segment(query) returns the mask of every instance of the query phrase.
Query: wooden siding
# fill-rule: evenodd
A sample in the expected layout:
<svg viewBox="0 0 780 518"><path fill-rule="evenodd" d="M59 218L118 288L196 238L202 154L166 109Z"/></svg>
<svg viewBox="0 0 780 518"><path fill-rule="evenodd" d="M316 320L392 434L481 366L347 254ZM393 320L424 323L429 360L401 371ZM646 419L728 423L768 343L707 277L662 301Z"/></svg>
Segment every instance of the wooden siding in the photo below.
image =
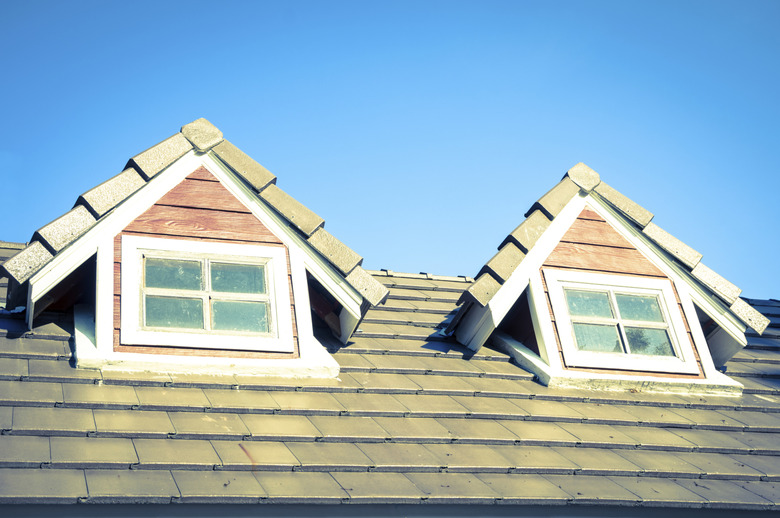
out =
<svg viewBox="0 0 780 518"><path fill-rule="evenodd" d="M704 378L701 362L691 331L674 283L605 220L590 208L586 206L555 248L544 262L542 268L587 271L586 272L669 279L675 294L677 309L682 316L686 331L694 353L699 370L699 374L662 373L609 369L580 368L567 365L545 278L540 268L540 273L559 355L564 368L572 370L618 374L641 375L655 377L694 378Z"/></svg>
<svg viewBox="0 0 780 518"><path fill-rule="evenodd" d="M150 354L247 358L258 359L295 358L299 356L297 324L293 294L289 254L281 240L264 225L207 170L201 167L162 197L152 207L129 224L114 240L114 351ZM136 235L213 242L218 252L220 243L255 244L284 247L290 293L294 346L294 353L259 352L238 350L136 345L122 342L120 325L121 299L121 235Z"/></svg>

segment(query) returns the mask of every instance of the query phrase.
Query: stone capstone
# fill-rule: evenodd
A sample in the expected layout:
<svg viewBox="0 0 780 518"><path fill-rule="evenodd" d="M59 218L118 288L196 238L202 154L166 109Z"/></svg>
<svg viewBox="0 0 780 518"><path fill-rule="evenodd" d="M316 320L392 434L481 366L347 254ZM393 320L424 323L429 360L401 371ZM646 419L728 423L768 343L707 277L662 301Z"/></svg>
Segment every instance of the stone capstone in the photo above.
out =
<svg viewBox="0 0 780 518"><path fill-rule="evenodd" d="M308 237L324 224L324 220L274 184L271 184L260 193L260 197L270 205L275 210Z"/></svg>
<svg viewBox="0 0 780 518"><path fill-rule="evenodd" d="M700 262L702 255L652 222L651 222L641 231L662 248L668 252L690 269L692 269Z"/></svg>
<svg viewBox="0 0 780 518"><path fill-rule="evenodd" d="M518 246L521 251L527 253L547 229L551 222L545 214L540 210L536 210L529 215L502 243L499 248L503 248L507 243L511 242Z"/></svg>
<svg viewBox="0 0 780 518"><path fill-rule="evenodd" d="M128 197L145 184L144 180L138 172L133 168L128 168L121 173L81 195L78 199L77 203L87 207L95 218L100 218L122 201Z"/></svg>
<svg viewBox="0 0 780 518"><path fill-rule="evenodd" d="M96 221L93 215L82 205L78 205L67 213L38 230L34 233L33 240L41 241L52 254L57 253L89 229Z"/></svg>
<svg viewBox="0 0 780 518"><path fill-rule="evenodd" d="M575 195L581 190L570 178L564 177L559 183L539 199L530 209L529 213L537 209L541 209L546 214L549 219L553 220Z"/></svg>
<svg viewBox="0 0 780 518"><path fill-rule="evenodd" d="M595 188L595 192L599 194L603 199L622 213L641 228L646 227L653 218L653 214L616 190L602 181Z"/></svg>
<svg viewBox="0 0 780 518"><path fill-rule="evenodd" d="M730 304L734 303L741 293L741 289L734 285L702 263L700 261L692 270L692 275L722 299Z"/></svg>
<svg viewBox="0 0 780 518"><path fill-rule="evenodd" d="M502 284L507 281L516 268L522 261L525 255L514 243L510 242L504 245L494 257L490 259L486 265L480 270L479 275L483 273L490 273L498 281Z"/></svg>
<svg viewBox="0 0 780 518"><path fill-rule="evenodd" d="M501 286L497 280L491 275L483 272L461 297L461 301L467 296L480 306L485 307L495 295Z"/></svg>
<svg viewBox="0 0 780 518"><path fill-rule="evenodd" d="M0 276L7 276L15 281L19 284L23 283L27 280L49 261L53 258L53 255L48 251L44 245L37 241L35 241L1 265L0 266Z"/></svg>
<svg viewBox="0 0 780 518"><path fill-rule="evenodd" d="M769 324L770 320L752 307L741 298L737 297L733 304L730 306L730 310L741 320L747 325L756 331L759 335L763 333Z"/></svg>
<svg viewBox="0 0 780 518"><path fill-rule="evenodd" d="M356 290L373 306L380 304L387 298L389 291L386 287L374 278L360 266L356 266L346 278L346 281Z"/></svg>
<svg viewBox="0 0 780 518"><path fill-rule="evenodd" d="M223 135L221 131L204 118L200 118L180 128L181 133L195 148L199 152L206 152L224 140Z"/></svg>
<svg viewBox="0 0 780 518"><path fill-rule="evenodd" d="M180 132L176 134L154 146L131 158L126 167L134 166L147 180L166 168L193 148L190 143Z"/></svg>
<svg viewBox="0 0 780 518"><path fill-rule="evenodd" d="M308 238L308 242L343 274L346 275L362 263L362 257L356 253L324 229L324 228L320 228Z"/></svg>
<svg viewBox="0 0 780 518"><path fill-rule="evenodd" d="M276 182L276 177L264 167L243 152L229 141L225 139L213 148L213 150L219 158L238 174L250 185L259 192L266 188L267 186Z"/></svg>
<svg viewBox="0 0 780 518"><path fill-rule="evenodd" d="M585 193L590 193L601 181L598 173L580 161L567 172L567 176Z"/></svg>

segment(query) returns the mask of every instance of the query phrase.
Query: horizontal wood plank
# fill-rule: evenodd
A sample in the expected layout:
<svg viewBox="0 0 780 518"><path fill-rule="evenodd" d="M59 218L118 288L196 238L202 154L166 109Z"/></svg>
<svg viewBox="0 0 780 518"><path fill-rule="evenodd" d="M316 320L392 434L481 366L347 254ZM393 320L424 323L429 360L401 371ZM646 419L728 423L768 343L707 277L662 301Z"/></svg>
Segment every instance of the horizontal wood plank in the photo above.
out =
<svg viewBox="0 0 780 518"><path fill-rule="evenodd" d="M632 244L611 227L606 221L597 221L586 219L577 219L564 235L561 241L565 242L589 244L621 248L634 248Z"/></svg>
<svg viewBox="0 0 780 518"><path fill-rule="evenodd" d="M187 179L199 180L203 181L220 182L217 178L203 166L198 167L194 172L187 176Z"/></svg>
<svg viewBox="0 0 780 518"><path fill-rule="evenodd" d="M236 212L249 213L249 209L226 189L221 183L186 179L176 187L159 199L156 205L164 205Z"/></svg>
<svg viewBox="0 0 780 518"><path fill-rule="evenodd" d="M666 276L637 250L633 249L607 247L587 244L560 242L544 262L544 266L578 269L606 273L629 274L665 278Z"/></svg>
<svg viewBox="0 0 780 518"><path fill-rule="evenodd" d="M231 212L221 212L200 209L155 205L126 227L127 231L151 235L217 239L255 243L282 244L281 240L276 236L251 214Z"/></svg>
<svg viewBox="0 0 780 518"><path fill-rule="evenodd" d="M606 220L588 206L586 206L583 210L578 217L582 219L592 220L605 222Z"/></svg>

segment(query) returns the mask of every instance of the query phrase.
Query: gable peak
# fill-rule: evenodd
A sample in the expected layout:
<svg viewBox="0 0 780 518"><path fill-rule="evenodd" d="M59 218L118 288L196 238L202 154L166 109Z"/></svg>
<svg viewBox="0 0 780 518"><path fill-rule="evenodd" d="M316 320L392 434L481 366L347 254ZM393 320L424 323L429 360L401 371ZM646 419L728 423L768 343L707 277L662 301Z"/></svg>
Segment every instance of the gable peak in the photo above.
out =
<svg viewBox="0 0 780 518"><path fill-rule="evenodd" d="M599 174L581 161L567 171L566 175L584 192L589 193L598 186L601 182Z"/></svg>

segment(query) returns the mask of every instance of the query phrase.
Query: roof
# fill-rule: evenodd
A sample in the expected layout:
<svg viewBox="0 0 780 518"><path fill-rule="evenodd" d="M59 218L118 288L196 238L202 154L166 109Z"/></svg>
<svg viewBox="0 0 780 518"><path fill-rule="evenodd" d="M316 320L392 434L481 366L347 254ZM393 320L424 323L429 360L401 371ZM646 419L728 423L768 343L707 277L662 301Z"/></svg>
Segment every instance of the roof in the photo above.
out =
<svg viewBox="0 0 780 518"><path fill-rule="evenodd" d="M780 301L746 300L772 320L764 335L750 334L748 347L729 362L727 371L746 385L740 398L566 390L543 387L502 353L485 347L475 354L441 334L470 279L371 271L372 276L390 290L387 304L369 310L359 330L346 346L331 340L330 348L342 371L338 380L105 372L70 367L72 335L68 322L50 320L29 332L19 334L14 320L0 318L0 501L47 503L221 503L399 503L566 505L571 512L593 504L647 508L662 507L776 509L780 498L780 462ZM481 508L482 514L501 511L496 506ZM343 513L334 507L322 513Z"/></svg>
<svg viewBox="0 0 780 518"><path fill-rule="evenodd" d="M503 241L498 254L473 278L363 270L360 257L323 229L323 220L277 188L274 176L223 138L211 124L201 118L168 139L131 159L121 174L81 195L72 211L35 232L29 244L0 243L0 275L9 275L7 309L0 312L0 503L112 503L145 504L189 503L483 504L475 514L502 514L508 506L559 505L565 514L593 514L586 506L632 506L632 513L662 513L666 507L683 507L707 513L713 509L776 510L780 499L780 301L744 299L737 288L702 264L700 255L653 224L653 215L604 183L595 172L580 163L530 209L525 221ZM167 373L158 371L75 368L73 313L42 312L31 329L11 307L29 279L152 180L157 174L187 154L207 153L232 170L365 298L360 326L345 344L331 336L327 328L313 330L341 367L338 379L288 378L240 374ZM461 345L450 332L468 306L485 306L562 209L579 192L593 193L747 324L747 346L726 363L727 373L745 385L740 395L723 396L547 387L489 342L476 352ZM345 514L334 506L316 514Z"/></svg>
<svg viewBox="0 0 780 518"><path fill-rule="evenodd" d="M723 303L728 310L742 322L760 334L770 321L740 298L741 289L719 275L703 263L701 254L664 230L653 222L653 214L604 182L596 172L583 163L578 163L565 174L561 181L532 205L522 222L498 245L499 252L484 265L478 274L475 283L465 292L462 300L467 303L463 309L464 313L472 303L482 308L487 306L502 286L519 266L569 201L579 193L588 194L606 203L645 239L666 255L702 287Z"/></svg>
<svg viewBox="0 0 780 518"><path fill-rule="evenodd" d="M9 298L14 304L23 305L27 302L26 282L69 246L76 246L79 239L100 221L108 217L116 207L144 188L151 179L189 153L203 154L208 152L232 171L251 188L258 198L275 211L307 243L335 268L338 273L371 305L380 303L388 293L361 268L363 258L324 229L324 220L278 187L274 175L223 137L223 133L204 118L181 127L181 131L129 159L122 172L78 197L72 210L34 232L30 243L11 259L3 263L0 273L10 279Z"/></svg>

